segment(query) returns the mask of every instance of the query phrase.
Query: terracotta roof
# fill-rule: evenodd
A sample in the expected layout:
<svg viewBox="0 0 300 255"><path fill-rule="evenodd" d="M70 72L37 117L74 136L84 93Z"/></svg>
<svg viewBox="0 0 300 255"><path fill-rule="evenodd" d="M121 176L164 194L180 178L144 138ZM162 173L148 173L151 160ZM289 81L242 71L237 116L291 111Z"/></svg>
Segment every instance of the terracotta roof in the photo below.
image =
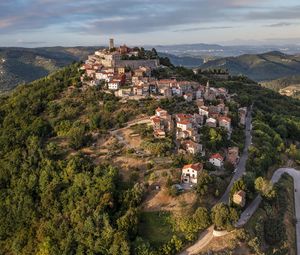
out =
<svg viewBox="0 0 300 255"><path fill-rule="evenodd" d="M219 121L222 121L231 122L231 119L230 118L225 116L221 116L220 118L219 116Z"/></svg>
<svg viewBox="0 0 300 255"><path fill-rule="evenodd" d="M185 146L190 147L197 147L195 146L200 145L190 140L187 141L185 141L184 144Z"/></svg>
<svg viewBox="0 0 300 255"><path fill-rule="evenodd" d="M178 122L177 123L177 124L186 125L187 125L192 123L188 120L183 120Z"/></svg>
<svg viewBox="0 0 300 255"><path fill-rule="evenodd" d="M218 153L211 155L210 159L220 159L218 160L222 161L224 160L223 156L222 156Z"/></svg>
<svg viewBox="0 0 300 255"><path fill-rule="evenodd" d="M156 116L152 116L154 117L151 117L151 120L154 122L160 122L160 117Z"/></svg>
<svg viewBox="0 0 300 255"><path fill-rule="evenodd" d="M188 114L178 113L180 114L176 114L176 118L181 119L191 119L194 117L190 114Z"/></svg>
<svg viewBox="0 0 300 255"><path fill-rule="evenodd" d="M245 197L246 193L244 192L246 191L240 190L239 191L235 193L235 195L239 195L240 196Z"/></svg>
<svg viewBox="0 0 300 255"><path fill-rule="evenodd" d="M176 81L177 80L167 79L164 79L156 81L160 84L171 83L175 83Z"/></svg>
<svg viewBox="0 0 300 255"><path fill-rule="evenodd" d="M156 130L153 132L156 134L165 135L165 131L164 131L160 129Z"/></svg>
<svg viewBox="0 0 300 255"><path fill-rule="evenodd" d="M156 112L163 112L161 111L166 112L168 112L166 110L162 109L159 107L156 109Z"/></svg>
<svg viewBox="0 0 300 255"><path fill-rule="evenodd" d="M184 166L183 169L187 169L190 168L196 171L200 171L203 170L203 164L201 163L196 163L194 164L189 164Z"/></svg>

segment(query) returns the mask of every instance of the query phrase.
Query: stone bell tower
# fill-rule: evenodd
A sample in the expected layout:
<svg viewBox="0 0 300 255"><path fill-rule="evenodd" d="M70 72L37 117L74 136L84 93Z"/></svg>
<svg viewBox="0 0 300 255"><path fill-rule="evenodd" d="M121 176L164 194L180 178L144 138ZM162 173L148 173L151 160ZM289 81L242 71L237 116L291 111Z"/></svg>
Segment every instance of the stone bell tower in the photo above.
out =
<svg viewBox="0 0 300 255"><path fill-rule="evenodd" d="M111 38L109 40L109 48L110 50L114 48L115 47L114 44L114 40L115 39Z"/></svg>

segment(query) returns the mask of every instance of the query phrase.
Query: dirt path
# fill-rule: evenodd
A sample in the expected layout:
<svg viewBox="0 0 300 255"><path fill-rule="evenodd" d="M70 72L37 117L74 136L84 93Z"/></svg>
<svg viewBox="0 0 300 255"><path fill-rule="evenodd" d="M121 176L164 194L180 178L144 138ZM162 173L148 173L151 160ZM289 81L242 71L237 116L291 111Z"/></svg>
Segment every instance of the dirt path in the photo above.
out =
<svg viewBox="0 0 300 255"><path fill-rule="evenodd" d="M213 238L213 232L214 226L210 226L210 227L200 234L198 239L195 244L189 247L180 253L178 254L181 255L194 255L196 254L207 245L210 243Z"/></svg>

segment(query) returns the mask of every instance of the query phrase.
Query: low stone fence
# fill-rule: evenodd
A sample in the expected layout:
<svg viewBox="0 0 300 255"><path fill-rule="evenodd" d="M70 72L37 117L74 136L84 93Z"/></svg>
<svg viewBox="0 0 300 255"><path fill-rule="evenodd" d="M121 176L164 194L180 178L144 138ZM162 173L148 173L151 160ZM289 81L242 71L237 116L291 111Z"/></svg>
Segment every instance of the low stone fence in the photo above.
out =
<svg viewBox="0 0 300 255"><path fill-rule="evenodd" d="M219 231L214 229L213 232L213 236L215 237L219 237L224 236L228 234L229 234L229 232L225 230L223 231Z"/></svg>

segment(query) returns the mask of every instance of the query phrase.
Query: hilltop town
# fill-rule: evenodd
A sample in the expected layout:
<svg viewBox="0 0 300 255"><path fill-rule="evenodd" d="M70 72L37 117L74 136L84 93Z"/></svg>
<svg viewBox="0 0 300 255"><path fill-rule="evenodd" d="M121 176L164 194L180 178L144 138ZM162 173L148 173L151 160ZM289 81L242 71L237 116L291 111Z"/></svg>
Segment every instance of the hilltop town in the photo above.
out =
<svg viewBox="0 0 300 255"><path fill-rule="evenodd" d="M181 99L190 106L194 106L195 111L191 113L182 111L171 114L166 110L159 107L155 110L155 114L149 118L148 124L152 126L153 132L153 137L157 139L164 139L170 137L175 145L174 152L180 154L200 155L203 159L206 158L209 165L216 170L224 170L224 163L229 168L235 168L239 160L239 146L220 147L218 152L215 148L208 148L203 144L204 134L200 132L211 132L210 129L214 129L222 135L222 139L230 141L226 144L230 144L231 135L234 129L241 129L246 125L247 107L235 108L234 112L230 111L229 107L234 101L232 97L224 87L215 88L211 86L209 80L205 85L194 81L170 79L159 79L152 74L159 68L165 68L159 63L159 58L155 50L147 51L138 47L130 48L125 45L119 47L115 47L113 39L110 39L109 47L102 50L97 51L87 59L80 69L83 70L81 81L84 87L98 87L107 93L111 93L125 102L128 100L138 100L150 98L158 101L162 99L172 100L172 98ZM199 173L204 169L203 162L185 165L182 169L181 179L177 181L182 185L176 186L179 190L183 187L190 189L193 185L197 184ZM233 124L232 118L236 119ZM244 197L242 203L244 203Z"/></svg>

